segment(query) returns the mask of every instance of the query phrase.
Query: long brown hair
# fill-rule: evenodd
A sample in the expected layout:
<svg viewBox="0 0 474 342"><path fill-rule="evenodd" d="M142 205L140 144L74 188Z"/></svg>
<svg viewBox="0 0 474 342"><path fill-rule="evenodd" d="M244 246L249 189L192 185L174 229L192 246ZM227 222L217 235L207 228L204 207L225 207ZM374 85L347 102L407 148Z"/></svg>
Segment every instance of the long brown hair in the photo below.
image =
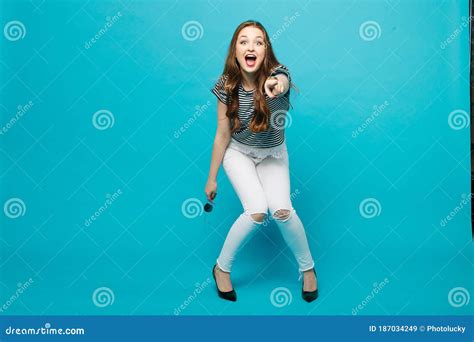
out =
<svg viewBox="0 0 474 342"><path fill-rule="evenodd" d="M254 103L255 113L249 124L249 128L254 132L259 132L266 131L269 125L270 111L266 102L265 97L264 85L273 67L280 65L273 51L268 34L262 24L257 21L248 20L242 23L236 28L230 43L223 73L226 77L224 88L227 94L231 96L226 115L230 119L232 132L238 131L242 126L238 117L239 104L238 97L238 92L239 86L242 81L242 73L236 57L236 45L238 36L241 30L248 26L252 26L261 30L264 34L265 56L255 78L256 88L254 94Z"/></svg>

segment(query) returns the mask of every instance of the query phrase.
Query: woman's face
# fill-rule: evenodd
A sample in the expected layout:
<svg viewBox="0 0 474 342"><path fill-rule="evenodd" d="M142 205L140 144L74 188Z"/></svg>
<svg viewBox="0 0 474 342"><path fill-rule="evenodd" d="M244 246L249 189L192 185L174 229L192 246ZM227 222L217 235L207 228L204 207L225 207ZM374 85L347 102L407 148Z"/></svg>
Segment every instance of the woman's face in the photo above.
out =
<svg viewBox="0 0 474 342"><path fill-rule="evenodd" d="M242 71L249 73L254 73L259 69L265 57L265 46L264 33L258 28L250 26L247 26L239 32L236 45L236 57Z"/></svg>

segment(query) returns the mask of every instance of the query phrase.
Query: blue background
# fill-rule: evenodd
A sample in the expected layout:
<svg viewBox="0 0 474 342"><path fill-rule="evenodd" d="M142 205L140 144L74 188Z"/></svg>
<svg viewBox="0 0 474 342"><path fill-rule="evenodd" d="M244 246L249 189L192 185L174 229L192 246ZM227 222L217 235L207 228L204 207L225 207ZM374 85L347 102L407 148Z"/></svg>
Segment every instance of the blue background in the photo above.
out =
<svg viewBox="0 0 474 342"><path fill-rule="evenodd" d="M461 208L445 226L440 223L470 193L469 128L450 125L450 113L461 111L469 119L469 35L466 27L459 31L468 14L468 1L310 1L264 2L184 1L31 1L2 1L0 15L3 28L14 19L24 24L24 38L10 41L3 32L0 53L0 123L4 128L19 109L32 100L33 106L0 137L0 199L5 211L0 214L0 305L4 305L2 314L189 315L201 314L344 315L358 314L369 315L468 314L471 310L473 258L469 207ZM260 20L274 39L274 49L280 61L289 67L299 92L292 95L291 125L287 129L294 206L304 223L317 268L320 298L311 304L301 301L296 264L273 222L263 228L239 254L232 277L240 300L234 304L217 299L210 272L230 226L243 210L223 171L219 172L217 206L209 216L201 210L216 123L216 99L209 90L222 71L229 41L236 26L247 18ZM113 114L113 125L99 130L93 122L94 113L104 109ZM5 205L13 197L23 201L20 217L11 218ZM88 226L84 221L98 210L111 195L119 193L115 201ZM360 27L369 20L378 24L376 38L360 34ZM377 199L374 218L360 209L360 203L369 198ZM353 133L386 101L388 105L354 138ZM121 15L90 47L85 46L119 11ZM93 292L106 286L106 303L99 306ZM182 29L191 21L198 21L196 37ZM283 303L276 303L271 291L283 287ZM463 305L453 305L452 293L460 288ZM31 278L31 285L17 297L17 289ZM366 299L381 282L387 282L370 300ZM195 205L196 212L182 206L191 198ZM448 45L442 42L458 31Z"/></svg>

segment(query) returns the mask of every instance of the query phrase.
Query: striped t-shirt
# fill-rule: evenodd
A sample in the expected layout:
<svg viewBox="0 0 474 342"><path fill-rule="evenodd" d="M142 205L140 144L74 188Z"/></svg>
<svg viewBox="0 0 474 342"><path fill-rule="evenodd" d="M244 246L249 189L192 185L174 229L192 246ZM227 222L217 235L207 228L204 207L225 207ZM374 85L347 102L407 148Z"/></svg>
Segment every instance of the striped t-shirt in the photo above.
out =
<svg viewBox="0 0 474 342"><path fill-rule="evenodd" d="M254 90L246 91L240 83L238 93L239 103L238 117L241 123L240 129L232 134L232 138L241 143L250 146L261 148L269 148L281 145L284 141L284 130L286 126L286 115L290 105L290 89L281 97L270 98L264 93L267 104L271 114L269 122L268 130L261 132L252 132L249 127L250 122L255 112L253 100ZM212 91L220 101L229 106L231 98L225 91L224 86L227 77L221 74ZM282 65L279 65L272 70L271 76L279 74L285 74L291 83L291 79L288 68Z"/></svg>

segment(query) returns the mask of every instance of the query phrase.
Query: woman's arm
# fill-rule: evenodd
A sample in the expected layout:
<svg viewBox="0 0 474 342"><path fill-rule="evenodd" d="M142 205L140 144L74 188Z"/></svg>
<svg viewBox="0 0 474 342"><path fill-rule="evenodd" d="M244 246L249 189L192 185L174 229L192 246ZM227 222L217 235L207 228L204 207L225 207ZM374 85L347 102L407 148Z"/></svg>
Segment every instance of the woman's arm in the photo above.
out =
<svg viewBox="0 0 474 342"><path fill-rule="evenodd" d="M227 107L225 104L218 100L217 103L217 111L218 121L216 133L214 141L211 161L208 179L205 188L205 192L208 200L212 200L215 196L217 189L217 176L224 153L230 141L231 136L230 121L226 115Z"/></svg>

